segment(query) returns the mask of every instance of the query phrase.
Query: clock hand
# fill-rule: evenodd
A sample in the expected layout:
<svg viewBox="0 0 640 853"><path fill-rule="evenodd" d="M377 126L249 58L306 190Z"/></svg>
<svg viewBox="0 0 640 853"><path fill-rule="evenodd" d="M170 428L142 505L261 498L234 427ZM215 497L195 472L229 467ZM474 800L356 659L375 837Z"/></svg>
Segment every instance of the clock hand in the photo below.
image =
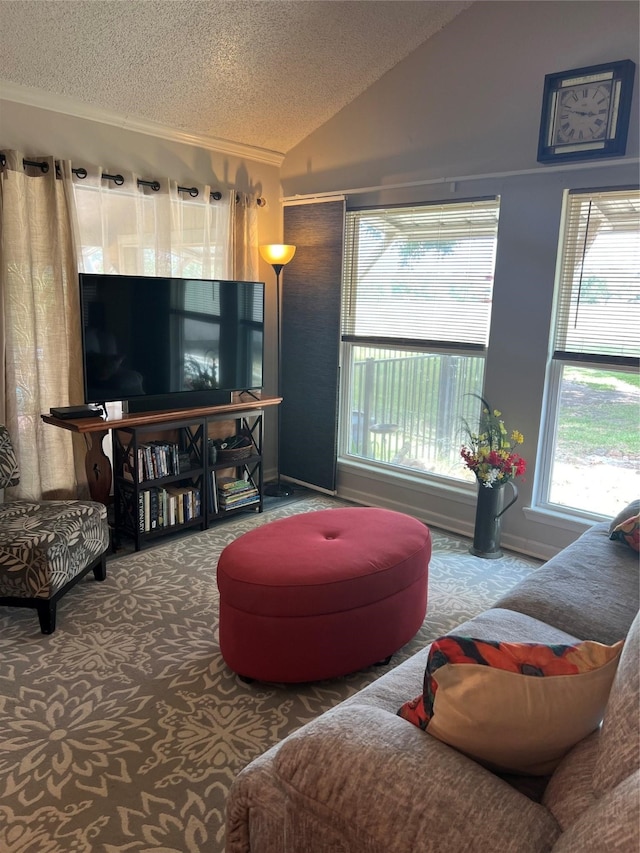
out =
<svg viewBox="0 0 640 853"><path fill-rule="evenodd" d="M564 108L569 112L571 112L581 116L594 116L598 114L596 113L591 111L591 112L573 109L569 107Z"/></svg>

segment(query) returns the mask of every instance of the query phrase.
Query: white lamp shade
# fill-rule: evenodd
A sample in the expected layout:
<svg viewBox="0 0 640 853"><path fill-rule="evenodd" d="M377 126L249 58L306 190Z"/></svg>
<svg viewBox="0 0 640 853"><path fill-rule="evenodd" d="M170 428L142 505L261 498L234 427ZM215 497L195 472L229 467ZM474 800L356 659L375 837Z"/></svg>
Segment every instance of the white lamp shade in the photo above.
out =
<svg viewBox="0 0 640 853"><path fill-rule="evenodd" d="M270 264L278 264L285 265L291 261L296 251L296 247L292 245L278 244L259 245L260 253L263 259Z"/></svg>

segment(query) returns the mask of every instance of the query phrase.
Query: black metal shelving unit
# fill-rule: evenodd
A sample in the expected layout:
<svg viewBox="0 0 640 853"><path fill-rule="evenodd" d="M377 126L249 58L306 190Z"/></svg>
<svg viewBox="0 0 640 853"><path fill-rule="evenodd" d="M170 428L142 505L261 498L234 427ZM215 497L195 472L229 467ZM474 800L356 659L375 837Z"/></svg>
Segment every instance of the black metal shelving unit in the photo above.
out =
<svg viewBox="0 0 640 853"><path fill-rule="evenodd" d="M122 535L133 538L136 552L147 542L172 533L191 528L203 530L215 522L245 511L263 512L263 409L253 409L246 412L213 414L139 425L116 427L112 432L114 479L114 517L116 546ZM241 459L218 460L210 464L208 449L210 426L233 422L236 433L247 436L251 443L250 454ZM216 488L222 476L238 481L244 481L253 493L243 502L223 507Z"/></svg>

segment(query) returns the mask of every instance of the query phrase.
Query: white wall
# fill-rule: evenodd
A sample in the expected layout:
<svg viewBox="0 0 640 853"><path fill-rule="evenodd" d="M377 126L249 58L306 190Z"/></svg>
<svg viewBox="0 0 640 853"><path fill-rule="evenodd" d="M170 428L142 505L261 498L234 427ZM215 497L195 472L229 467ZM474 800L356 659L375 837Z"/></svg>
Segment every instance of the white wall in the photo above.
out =
<svg viewBox="0 0 640 853"><path fill-rule="evenodd" d="M421 186L347 193L349 206L457 199L496 194L502 197L493 311L485 389L488 399L508 415L507 424L525 433L523 453L530 465L519 503L503 517L503 544L546 557L575 538L583 525L522 512L531 500L546 364L563 189L638 184L639 137L638 82L636 71L633 113L625 158L572 169L540 166L536 159L544 74L621 59L639 60L639 5L633 2L488 2L480 0L287 155L281 171L285 195L322 193L430 180ZM340 466L339 491L343 496L409 511L433 524L469 533L473 526L475 495L463 490L444 491L399 479L389 482L363 470ZM438 179L469 176L454 183Z"/></svg>
<svg viewBox="0 0 640 853"><path fill-rule="evenodd" d="M61 159L70 159L75 167L90 164L102 166L106 170L130 170L147 180L166 176L190 187L193 182L211 185L212 189L233 188L265 197L267 204L258 210L259 242L279 242L282 238L282 208L278 166L224 153L185 143L13 101L0 99L0 149L17 149L28 157L51 155ZM266 340L265 391L275 395L277 387L275 346L268 345L275 340L275 277L270 266L261 262L260 273L266 284ZM275 427L275 415L269 411L265 433L267 459L265 476L275 473Z"/></svg>

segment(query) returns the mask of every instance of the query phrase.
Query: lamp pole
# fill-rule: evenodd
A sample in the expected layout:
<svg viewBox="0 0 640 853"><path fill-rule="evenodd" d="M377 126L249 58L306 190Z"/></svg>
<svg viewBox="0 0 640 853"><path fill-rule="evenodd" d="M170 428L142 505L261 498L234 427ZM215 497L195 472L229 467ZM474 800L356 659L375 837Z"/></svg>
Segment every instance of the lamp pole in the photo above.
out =
<svg viewBox="0 0 640 853"><path fill-rule="evenodd" d="M277 244L260 246L259 251L264 260L271 264L276 274L276 315L277 337L277 395L282 397L282 334L281 311L281 288L280 277L283 266L290 262L295 253L296 246ZM267 484L264 488L264 494L273 497L284 497L293 493L292 488L281 483L280 465L281 441L281 410L279 405L277 411L277 479L275 483Z"/></svg>

